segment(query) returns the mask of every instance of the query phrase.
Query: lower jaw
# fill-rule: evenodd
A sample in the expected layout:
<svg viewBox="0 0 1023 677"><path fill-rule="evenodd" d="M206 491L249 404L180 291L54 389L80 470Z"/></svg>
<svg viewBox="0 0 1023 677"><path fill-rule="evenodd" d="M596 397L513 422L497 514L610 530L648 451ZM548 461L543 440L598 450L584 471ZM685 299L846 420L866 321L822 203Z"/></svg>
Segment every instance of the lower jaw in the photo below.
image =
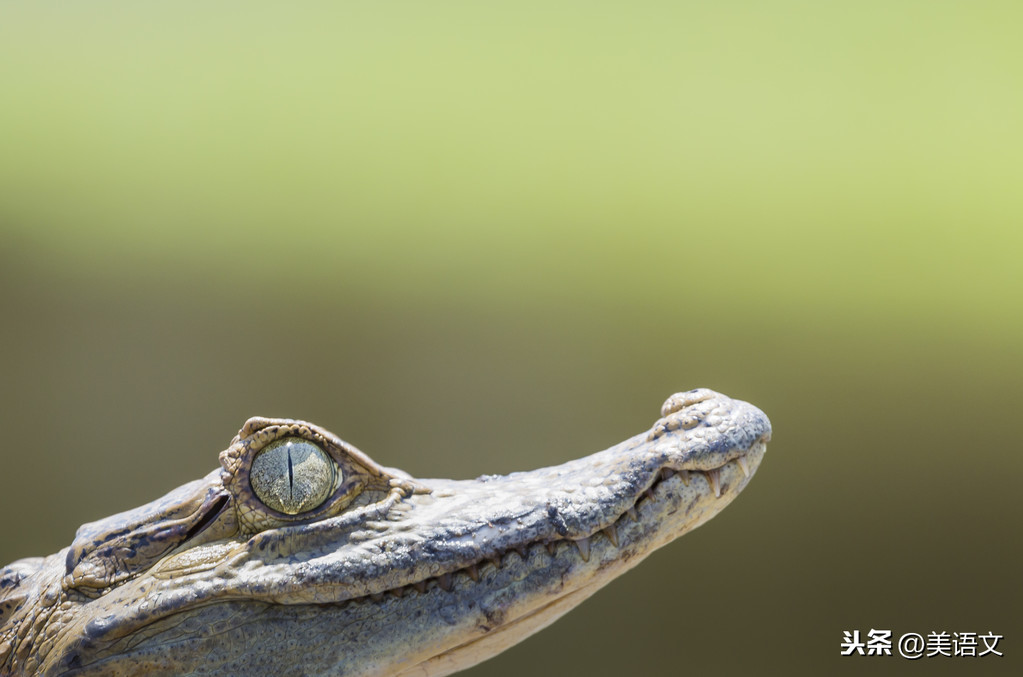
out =
<svg viewBox="0 0 1023 677"><path fill-rule="evenodd" d="M441 581L438 585L442 590L427 589L426 594L478 595L477 620L457 624L472 637L454 646L436 647L438 652L411 666L404 666L391 673L403 677L439 677L470 667L503 651L549 625L657 549L709 520L739 493L755 469L763 453L762 447L752 450L746 469L734 460L710 474L696 471L664 473L638 501L635 506L612 525L614 536L607 535L607 528L592 535L583 549L569 541L556 541L551 554L547 544L535 543L520 552L507 552L499 566L480 566L473 580L458 578ZM488 625L492 611L501 606L502 623ZM506 592L508 603L501 603L501 590Z"/></svg>
<svg viewBox="0 0 1023 677"><path fill-rule="evenodd" d="M396 673L394 677L442 677L473 666L499 654L549 625L599 590L602 585L592 584L578 589L495 629L487 634L473 639L446 651L406 670Z"/></svg>

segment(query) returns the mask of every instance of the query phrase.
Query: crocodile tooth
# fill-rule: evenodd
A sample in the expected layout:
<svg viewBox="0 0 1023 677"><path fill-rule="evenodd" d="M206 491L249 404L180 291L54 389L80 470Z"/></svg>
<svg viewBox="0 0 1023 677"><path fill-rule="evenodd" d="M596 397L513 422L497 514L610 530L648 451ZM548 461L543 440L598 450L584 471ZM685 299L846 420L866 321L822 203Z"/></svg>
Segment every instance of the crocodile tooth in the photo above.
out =
<svg viewBox="0 0 1023 677"><path fill-rule="evenodd" d="M452 577L450 573L446 573L436 577L437 584L440 588L449 593L452 589Z"/></svg>
<svg viewBox="0 0 1023 677"><path fill-rule="evenodd" d="M371 600L378 603L383 601L384 594L381 592L377 592L375 593L371 593L370 596Z"/></svg>
<svg viewBox="0 0 1023 677"><path fill-rule="evenodd" d="M748 465L745 457L739 457L735 459L737 463L743 472L745 477L748 478L750 475Z"/></svg>
<svg viewBox="0 0 1023 677"><path fill-rule="evenodd" d="M645 491L644 494L646 498L653 500L654 497L652 489L648 487Z"/></svg>
<svg viewBox="0 0 1023 677"><path fill-rule="evenodd" d="M689 486L690 479L690 475L688 470L684 470L677 471L682 481L685 486Z"/></svg>
<svg viewBox="0 0 1023 677"><path fill-rule="evenodd" d="M583 560L588 562L590 557L590 541L588 537L573 541L577 548Z"/></svg>
<svg viewBox="0 0 1023 677"><path fill-rule="evenodd" d="M479 574L477 565L474 563L465 568L464 570L474 582L479 582Z"/></svg>
<svg viewBox="0 0 1023 677"><path fill-rule="evenodd" d="M401 598L404 596L406 588L405 585L397 588L393 588L387 591L394 597L397 598Z"/></svg>
<svg viewBox="0 0 1023 677"><path fill-rule="evenodd" d="M708 482L716 497L720 497L721 493L720 484L720 468L705 471Z"/></svg>
<svg viewBox="0 0 1023 677"><path fill-rule="evenodd" d="M519 545L514 548L515 552L517 552L523 561L528 560L528 550L524 545Z"/></svg>
<svg viewBox="0 0 1023 677"><path fill-rule="evenodd" d="M426 581L418 581L412 584L412 585L420 594L424 594L426 590Z"/></svg>
<svg viewBox="0 0 1023 677"><path fill-rule="evenodd" d="M500 555L495 555L490 557L486 558L496 569L501 569L501 559Z"/></svg>
<svg viewBox="0 0 1023 677"><path fill-rule="evenodd" d="M676 473L669 468L661 468L660 472L660 476L662 480L667 480Z"/></svg>
<svg viewBox="0 0 1023 677"><path fill-rule="evenodd" d="M548 554L555 557L556 551L556 543L552 541L545 543Z"/></svg>
<svg viewBox="0 0 1023 677"><path fill-rule="evenodd" d="M628 516L632 519L633 523L638 521L638 517L635 506L630 506L627 511Z"/></svg>
<svg viewBox="0 0 1023 677"><path fill-rule="evenodd" d="M610 542L617 548L619 545L615 526L612 525L602 530L602 531L607 537Z"/></svg>

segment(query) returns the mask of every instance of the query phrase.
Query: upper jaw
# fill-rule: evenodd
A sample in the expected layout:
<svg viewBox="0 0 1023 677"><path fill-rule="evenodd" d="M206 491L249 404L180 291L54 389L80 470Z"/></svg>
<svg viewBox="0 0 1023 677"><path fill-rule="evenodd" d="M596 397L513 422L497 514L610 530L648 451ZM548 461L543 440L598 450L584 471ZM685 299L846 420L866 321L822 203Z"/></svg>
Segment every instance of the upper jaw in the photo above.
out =
<svg viewBox="0 0 1023 677"><path fill-rule="evenodd" d="M454 572L538 544L550 547L560 541L573 541L585 556L587 539L601 532L617 542L615 525L624 515L632 518L643 496L652 497L654 485L677 474L692 500L699 493L714 495L718 511L739 491L755 470L772 429L766 416L753 406L702 388L670 397L662 409L662 416L651 429L607 450L554 467L465 481L439 479L415 480L395 471L389 492L373 502L318 521L278 526L239 540L235 511L206 508L222 505L225 493L218 472L185 486L151 504L82 528L68 555L67 587L83 585L75 577L83 554L95 550L93 559L105 563L94 542L110 550L109 542L93 536L110 522L122 530L129 517L140 522L165 513L191 516L179 526L183 534L205 515L219 516L205 532L150 570L159 578L173 575L218 581L210 590L286 603L307 598L309 589L319 590L321 600L339 601L378 593ZM189 554L196 545L214 541L199 557ZM266 593L268 581L276 581L272 596ZM154 541L154 558L160 557L160 544ZM742 473L726 472L730 462ZM363 466L373 462L360 455ZM166 532L166 519L157 525Z"/></svg>
<svg viewBox="0 0 1023 677"><path fill-rule="evenodd" d="M591 546L603 537L614 547L645 553L710 519L739 493L759 465L771 433L769 419L754 406L700 389L669 398L663 416L651 430L604 451L557 466L503 476L486 476L475 480L417 479L429 491L413 494L340 534L333 548L319 547L306 553L304 567L294 567L292 562L271 562L261 558L253 572L258 580L281 579L274 587L274 601L309 600L310 590L318 590L323 601L339 601L390 592L412 585L419 588L432 579L445 588L450 575L460 571L473 578L484 563L500 563L510 552L522 556L535 545L554 553L562 541L574 545L579 557L587 560ZM672 516L684 508L684 519Z"/></svg>
<svg viewBox="0 0 1023 677"><path fill-rule="evenodd" d="M553 552L561 542L570 542L585 560L592 540L603 535L614 545L646 552L706 520L730 502L755 471L771 433L769 420L755 406L701 388L669 397L654 427L609 449L553 467L471 480L393 478L391 491L366 505L353 505L335 517L268 529L243 540L235 536L211 543L196 557L186 550L161 562L152 572L173 607L201 590L211 598L248 598L279 603L336 602L378 594L443 577L462 570L471 575L484 562L499 562L510 552L522 553L537 544ZM214 473L192 489L197 497L218 489ZM214 535L238 527L230 520L209 530ZM191 579L195 585L177 585L174 580ZM683 507L684 520L673 517ZM642 508L658 503L658 511ZM659 514L665 504L668 516Z"/></svg>

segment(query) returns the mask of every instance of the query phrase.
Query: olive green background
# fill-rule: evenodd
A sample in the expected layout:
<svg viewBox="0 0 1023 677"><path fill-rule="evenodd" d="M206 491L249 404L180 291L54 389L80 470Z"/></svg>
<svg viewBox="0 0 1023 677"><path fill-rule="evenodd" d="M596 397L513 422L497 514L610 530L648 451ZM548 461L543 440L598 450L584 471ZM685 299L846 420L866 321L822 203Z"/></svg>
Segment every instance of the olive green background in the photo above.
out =
<svg viewBox="0 0 1023 677"><path fill-rule="evenodd" d="M455 2L5 3L0 6L0 491L0 563L65 547L79 524L141 504L215 467L217 454L249 415L307 417L414 476L470 477L552 464L604 448L649 426L669 393L703 385L760 405L774 421L774 442L747 491L712 523L667 547L548 630L467 675L788 674L1020 674L1023 634L1020 406L1023 402L1023 53L1019 2ZM1003 658L839 657L843 629L1001 633Z"/></svg>

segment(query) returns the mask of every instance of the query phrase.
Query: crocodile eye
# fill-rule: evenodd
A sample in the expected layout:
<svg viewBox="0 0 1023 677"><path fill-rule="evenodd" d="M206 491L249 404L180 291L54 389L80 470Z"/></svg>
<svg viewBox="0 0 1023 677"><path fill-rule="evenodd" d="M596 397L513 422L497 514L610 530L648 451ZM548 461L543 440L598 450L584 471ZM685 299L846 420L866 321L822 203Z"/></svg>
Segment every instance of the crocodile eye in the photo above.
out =
<svg viewBox="0 0 1023 677"><path fill-rule="evenodd" d="M258 453L253 460L250 472L250 485L260 500L269 507L279 512L292 515L311 510L322 504L336 486L336 477L340 471L327 455L317 446L301 438L291 437L277 440Z"/></svg>

